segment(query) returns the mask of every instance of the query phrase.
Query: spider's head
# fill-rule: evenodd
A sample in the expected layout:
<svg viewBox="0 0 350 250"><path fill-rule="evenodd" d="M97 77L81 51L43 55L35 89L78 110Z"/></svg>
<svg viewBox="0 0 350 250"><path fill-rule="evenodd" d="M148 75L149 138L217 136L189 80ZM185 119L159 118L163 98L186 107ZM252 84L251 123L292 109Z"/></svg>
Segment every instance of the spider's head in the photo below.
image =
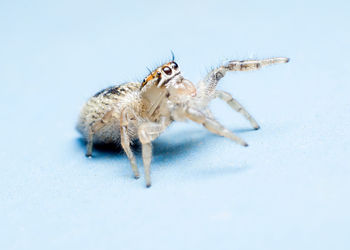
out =
<svg viewBox="0 0 350 250"><path fill-rule="evenodd" d="M178 65L175 61L171 61L159 67L149 74L143 81L140 89L144 92L153 89L152 92L156 89L163 90L167 89L167 91L173 98L176 97L187 96L194 97L196 94L196 89L193 83L183 77L180 70Z"/></svg>
<svg viewBox="0 0 350 250"><path fill-rule="evenodd" d="M192 97L196 96L196 89L194 85L189 81L182 76L178 64L173 60L159 67L149 74L143 81L140 88L143 101L145 107L149 114L149 115L153 115L160 106L164 107L168 107L168 105L173 105L173 103L177 103L177 104L186 102ZM161 108L159 112L163 112L168 109Z"/></svg>
<svg viewBox="0 0 350 250"><path fill-rule="evenodd" d="M180 70L177 63L175 61L171 61L159 67L152 72L144 79L142 83L141 88L142 89L145 87L152 86L156 86L159 88L167 86L172 80L176 80L181 74Z"/></svg>

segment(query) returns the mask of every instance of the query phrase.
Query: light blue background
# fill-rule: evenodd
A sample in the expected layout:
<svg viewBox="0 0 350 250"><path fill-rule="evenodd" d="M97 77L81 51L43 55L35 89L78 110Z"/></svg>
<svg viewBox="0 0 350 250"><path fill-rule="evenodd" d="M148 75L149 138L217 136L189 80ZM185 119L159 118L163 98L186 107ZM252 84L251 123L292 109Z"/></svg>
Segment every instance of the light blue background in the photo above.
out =
<svg viewBox="0 0 350 250"><path fill-rule="evenodd" d="M0 5L0 103L1 107L0 180L0 249L270 249L350 249L349 215L350 97L349 69L350 22L348 1L94 1L2 1ZM212 108L220 121L249 143L249 148L243 148L228 140L211 134L193 123L175 124L154 143L154 158L152 164L153 188L145 189L143 177L134 181L126 155L108 150L96 150L94 159L84 158L85 147L74 127L82 104L97 91L114 83L142 79L147 73L146 67L152 67L171 58L170 50L174 51L184 76L196 82L212 67L227 59L262 58L277 56L291 57L290 64L270 67L254 72L229 73L220 83L219 88L230 92L254 115L262 129L254 132L247 121L220 101L213 101ZM140 149L136 147L138 164L142 168Z"/></svg>

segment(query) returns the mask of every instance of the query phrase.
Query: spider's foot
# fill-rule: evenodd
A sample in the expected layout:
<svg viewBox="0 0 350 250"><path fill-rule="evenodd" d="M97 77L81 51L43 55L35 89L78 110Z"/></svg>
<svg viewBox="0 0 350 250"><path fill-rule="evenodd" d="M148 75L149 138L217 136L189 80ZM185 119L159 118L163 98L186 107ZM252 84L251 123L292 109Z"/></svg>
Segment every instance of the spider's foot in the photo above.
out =
<svg viewBox="0 0 350 250"><path fill-rule="evenodd" d="M256 130L259 130L261 128L259 127L261 126L257 125L253 127L255 131Z"/></svg>
<svg viewBox="0 0 350 250"><path fill-rule="evenodd" d="M248 145L248 143L241 139L238 141L237 142L238 144L242 146L247 147Z"/></svg>
<svg viewBox="0 0 350 250"><path fill-rule="evenodd" d="M258 123L253 119L251 120L250 121L251 126L255 129L253 130L256 130L260 129L260 127Z"/></svg>

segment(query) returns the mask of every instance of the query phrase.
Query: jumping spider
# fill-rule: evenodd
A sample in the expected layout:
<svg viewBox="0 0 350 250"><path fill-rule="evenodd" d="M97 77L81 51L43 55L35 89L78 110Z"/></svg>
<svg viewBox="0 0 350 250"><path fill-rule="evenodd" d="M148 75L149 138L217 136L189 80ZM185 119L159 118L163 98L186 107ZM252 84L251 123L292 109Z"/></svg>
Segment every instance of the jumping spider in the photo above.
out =
<svg viewBox="0 0 350 250"><path fill-rule="evenodd" d="M230 107L243 115L251 124L254 129L259 129L259 126L253 117L227 92L216 89L218 82L229 71L245 71L256 70L268 65L288 62L289 58L274 58L258 60L230 61L222 66L214 69L195 87L193 83L182 76L178 64L173 60L157 68L146 77L142 83L136 82L130 82L117 86L110 87L99 92L88 100L81 112L77 127L87 141L87 150L86 155L90 157L92 152L93 143L120 143L130 161L135 178L139 178L139 173L135 158L130 146L131 140L138 138L142 145L142 154L147 188L151 186L150 171L150 166L152 155L152 141L156 139L172 122L190 120L203 125L206 129L215 134L226 137L243 146L249 146L246 142L222 126L211 114L208 105L211 100L218 98L226 102Z"/></svg>

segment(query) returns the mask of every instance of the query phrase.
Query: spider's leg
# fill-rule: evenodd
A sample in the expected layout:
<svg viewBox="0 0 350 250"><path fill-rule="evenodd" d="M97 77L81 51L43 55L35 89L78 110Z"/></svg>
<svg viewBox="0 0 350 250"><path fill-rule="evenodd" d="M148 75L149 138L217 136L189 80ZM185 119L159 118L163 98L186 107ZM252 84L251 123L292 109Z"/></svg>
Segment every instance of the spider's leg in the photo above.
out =
<svg viewBox="0 0 350 250"><path fill-rule="evenodd" d="M139 177L139 173L135 157L130 147L130 139L128 133L128 125L129 123L127 113L124 109L121 113L120 120L120 127L121 143L122 147L124 150L130 162L135 179L138 179Z"/></svg>
<svg viewBox="0 0 350 250"><path fill-rule="evenodd" d="M215 93L215 97L220 99L226 102L230 107L244 116L251 124L254 129L259 129L260 127L256 121L248 112L238 101L234 99L230 93L224 91L216 90Z"/></svg>
<svg viewBox="0 0 350 250"><path fill-rule="evenodd" d="M151 185L150 170L150 166L152 158L152 143L150 142L148 143L142 143L142 155L144 167L145 177L146 183L146 187L150 187Z"/></svg>
<svg viewBox="0 0 350 250"><path fill-rule="evenodd" d="M87 140L87 150L86 155L87 157L91 157L92 155L93 141L93 137L96 132L100 129L107 123L111 120L112 116L114 110L110 110L112 111L108 111L100 120L93 122L89 125L89 128Z"/></svg>
<svg viewBox="0 0 350 250"><path fill-rule="evenodd" d="M186 117L195 122L201 124L208 130L213 133L230 139L243 146L248 146L248 144L243 140L227 129L217 121L216 120L205 115L205 114L198 110L193 108L187 108L185 112Z"/></svg>
<svg viewBox="0 0 350 250"><path fill-rule="evenodd" d="M289 58L281 57L275 57L277 58L272 58L257 60L244 60L240 61L234 60L230 61L226 64L222 67L224 67L229 71L247 71L260 69L262 67L274 64L283 63L287 63L289 62Z"/></svg>
<svg viewBox="0 0 350 250"><path fill-rule="evenodd" d="M88 134L87 140L87 144L86 148L87 146L86 154L84 154L88 157L91 157L92 156L93 140L93 135L94 133L92 129L92 124L90 124Z"/></svg>
<svg viewBox="0 0 350 250"><path fill-rule="evenodd" d="M203 96L212 97L215 92L215 89L220 79L223 78L228 71L246 71L257 70L262 67L274 64L281 63L285 63L289 62L289 58L280 57L276 58L272 58L259 60L250 60L234 61L230 61L224 65L212 70L199 84L199 88L201 91Z"/></svg>
<svg viewBox="0 0 350 250"><path fill-rule="evenodd" d="M144 168L145 173L146 187L150 187L151 185L150 171L150 167L152 156L152 146L151 142L157 138L167 127L169 123L168 119L162 117L160 123L148 122L141 124L138 130L138 133L139 139L142 144L142 153Z"/></svg>

